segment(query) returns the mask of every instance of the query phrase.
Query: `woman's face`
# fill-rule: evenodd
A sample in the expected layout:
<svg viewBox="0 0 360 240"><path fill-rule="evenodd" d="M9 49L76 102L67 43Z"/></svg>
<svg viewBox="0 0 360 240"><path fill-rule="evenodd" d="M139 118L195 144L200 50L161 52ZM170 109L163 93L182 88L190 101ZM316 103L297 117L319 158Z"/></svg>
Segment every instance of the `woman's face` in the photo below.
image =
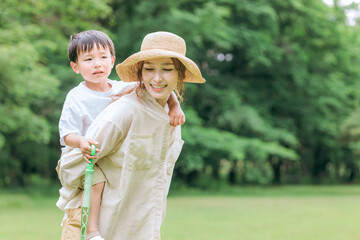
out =
<svg viewBox="0 0 360 240"><path fill-rule="evenodd" d="M169 96L176 87L179 79L179 75L171 58L155 58L157 59L152 59L144 61L142 72L142 77L145 87L151 96L154 97L161 106L164 106L168 100Z"/></svg>

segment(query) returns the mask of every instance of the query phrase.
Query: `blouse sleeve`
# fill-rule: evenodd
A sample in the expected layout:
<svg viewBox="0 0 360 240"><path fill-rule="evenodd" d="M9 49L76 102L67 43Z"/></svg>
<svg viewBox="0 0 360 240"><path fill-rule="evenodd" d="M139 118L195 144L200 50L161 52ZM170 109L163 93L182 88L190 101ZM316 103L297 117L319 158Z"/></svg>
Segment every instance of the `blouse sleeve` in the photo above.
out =
<svg viewBox="0 0 360 240"><path fill-rule="evenodd" d="M128 112L124 111L122 104L117 104L109 108L105 109L103 113L97 118L94 121L90 126L86 134L87 137L96 141L100 144L98 147L100 151L97 159L94 160L94 163L114 151L122 141L121 140L125 137L125 133L127 133L132 121L132 114ZM63 186L69 188L78 188L81 183L81 178L86 168L87 163L83 158L80 148L74 148L74 149L62 155L59 167L59 178Z"/></svg>

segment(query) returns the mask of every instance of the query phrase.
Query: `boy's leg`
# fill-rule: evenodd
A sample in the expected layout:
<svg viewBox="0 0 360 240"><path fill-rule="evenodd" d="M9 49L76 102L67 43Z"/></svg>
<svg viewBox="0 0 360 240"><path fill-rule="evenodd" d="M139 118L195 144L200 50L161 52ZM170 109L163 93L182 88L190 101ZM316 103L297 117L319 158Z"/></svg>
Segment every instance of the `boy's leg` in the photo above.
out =
<svg viewBox="0 0 360 240"><path fill-rule="evenodd" d="M100 210L102 195L103 190L104 188L105 182L101 182L92 186L91 191L90 206L89 221L88 219L87 233L98 232L98 221Z"/></svg>

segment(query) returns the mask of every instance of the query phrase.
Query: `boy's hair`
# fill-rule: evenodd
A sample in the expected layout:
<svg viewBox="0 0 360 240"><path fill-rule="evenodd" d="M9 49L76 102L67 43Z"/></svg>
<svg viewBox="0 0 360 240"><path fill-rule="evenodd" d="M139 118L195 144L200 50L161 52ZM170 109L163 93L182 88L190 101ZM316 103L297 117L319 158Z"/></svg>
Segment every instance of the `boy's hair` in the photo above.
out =
<svg viewBox="0 0 360 240"><path fill-rule="evenodd" d="M70 62L76 62L79 54L83 52L91 51L96 43L97 48L98 47L102 46L104 48L109 50L112 56L115 56L115 50L114 45L112 41L108 35L103 32L94 30L87 30L89 31L85 31L75 34L74 34L70 37L70 41L68 47L67 54L68 52L68 57Z"/></svg>

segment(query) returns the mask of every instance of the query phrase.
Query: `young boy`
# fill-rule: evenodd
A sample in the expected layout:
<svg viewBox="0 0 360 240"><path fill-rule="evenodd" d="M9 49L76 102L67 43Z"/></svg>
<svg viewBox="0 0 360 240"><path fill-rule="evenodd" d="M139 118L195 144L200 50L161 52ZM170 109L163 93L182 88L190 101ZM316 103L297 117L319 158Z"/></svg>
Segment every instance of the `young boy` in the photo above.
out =
<svg viewBox="0 0 360 240"><path fill-rule="evenodd" d="M99 31L91 30L78 33L71 36L70 42L68 48L68 55L71 67L76 74L81 74L84 81L70 91L66 97L59 123L60 143L66 147L62 149L63 153L74 148L80 148L84 159L89 162L90 158L97 158L97 156L91 156L91 144L100 144L90 139L84 137L87 130L98 114L104 109L113 101L112 97L120 93L136 87L136 84L119 81L115 81L108 79L115 62L115 52L113 43L109 37L104 33ZM87 239L98 240L103 240L98 231L98 220L100 208L102 191L106 180L100 168L95 165L94 170L93 186L91 192L90 212L87 230ZM180 105L174 93L172 93L168 101L170 121L173 126L181 125L185 122L185 117L180 107Z"/></svg>

